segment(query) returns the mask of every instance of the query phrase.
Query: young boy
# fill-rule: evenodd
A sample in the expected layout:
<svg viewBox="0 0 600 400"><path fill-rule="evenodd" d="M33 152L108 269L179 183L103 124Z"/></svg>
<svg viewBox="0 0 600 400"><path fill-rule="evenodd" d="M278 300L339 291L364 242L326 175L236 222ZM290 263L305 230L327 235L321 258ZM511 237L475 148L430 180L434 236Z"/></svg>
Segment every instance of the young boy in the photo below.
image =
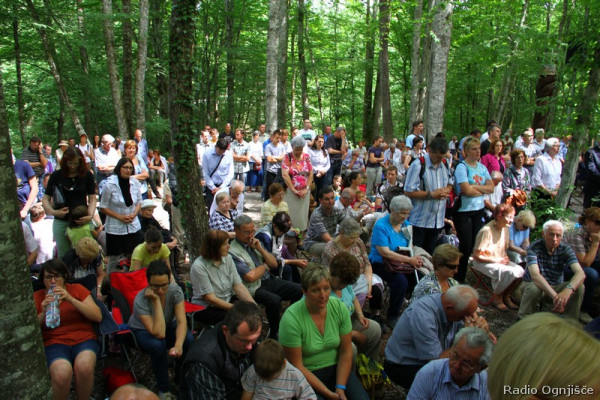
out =
<svg viewBox="0 0 600 400"><path fill-rule="evenodd" d="M285 360L284 351L280 343L272 339L267 339L257 347L254 356L254 364L245 371L241 381L244 391L240 400L249 400L253 399L266 400L282 400L286 399L313 400L317 398L313 390L301 372L291 364Z"/></svg>

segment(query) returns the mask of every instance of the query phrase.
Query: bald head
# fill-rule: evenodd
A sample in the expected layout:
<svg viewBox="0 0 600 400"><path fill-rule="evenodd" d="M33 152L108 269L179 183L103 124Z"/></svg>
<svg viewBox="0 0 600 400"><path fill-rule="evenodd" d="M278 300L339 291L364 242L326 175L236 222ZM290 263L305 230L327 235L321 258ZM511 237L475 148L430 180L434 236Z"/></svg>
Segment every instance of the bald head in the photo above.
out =
<svg viewBox="0 0 600 400"><path fill-rule="evenodd" d="M158 395L157 395L145 387L141 385L137 384L128 384L120 387L114 392L110 398L110 400L160 400Z"/></svg>

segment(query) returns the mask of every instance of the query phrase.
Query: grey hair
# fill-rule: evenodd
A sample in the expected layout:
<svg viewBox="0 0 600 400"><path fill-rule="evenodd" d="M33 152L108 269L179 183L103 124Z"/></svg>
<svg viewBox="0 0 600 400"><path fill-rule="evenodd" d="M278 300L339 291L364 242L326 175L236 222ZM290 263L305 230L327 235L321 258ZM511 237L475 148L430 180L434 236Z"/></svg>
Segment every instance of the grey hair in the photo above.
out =
<svg viewBox="0 0 600 400"><path fill-rule="evenodd" d="M346 188L342 191L340 196L345 199L350 199L356 194L354 190L354 189L347 187L349 188Z"/></svg>
<svg viewBox="0 0 600 400"><path fill-rule="evenodd" d="M554 137L547 139L544 145L544 151L547 151L551 148L557 144L559 144L559 139Z"/></svg>
<svg viewBox="0 0 600 400"><path fill-rule="evenodd" d="M538 135L539 133L543 133L541 134L545 133L544 129L542 128L537 128L535 131L535 135Z"/></svg>
<svg viewBox="0 0 600 400"><path fill-rule="evenodd" d="M501 179L503 178L503 174L499 171L492 171L491 176L492 179Z"/></svg>
<svg viewBox="0 0 600 400"><path fill-rule="evenodd" d="M230 189L237 187L241 187L242 191L243 190L245 185L244 184L241 180L237 180L235 179L231 181L230 185Z"/></svg>
<svg viewBox="0 0 600 400"><path fill-rule="evenodd" d="M456 334L453 343L453 347L458 345L459 341L465 336L467 346L472 349L483 347L484 350L480 357L479 362L480 366L487 366L491 358L493 350L493 344L489 337L488 333L483 329L475 327L464 327Z"/></svg>
<svg viewBox="0 0 600 400"><path fill-rule="evenodd" d="M448 289L445 295L449 302L453 304L457 312L461 312L465 310L474 299L479 301L479 295L477 291L468 285L457 285Z"/></svg>
<svg viewBox="0 0 600 400"><path fill-rule="evenodd" d="M338 226L338 230L340 234L349 235L356 234L354 233L359 233L359 235L362 231L360 224L353 218L348 216L344 218L343 219Z"/></svg>
<svg viewBox="0 0 600 400"><path fill-rule="evenodd" d="M246 215L244 214L240 214L234 221L234 229L238 229L245 225L249 224L250 223L254 223L253 219Z"/></svg>
<svg viewBox="0 0 600 400"><path fill-rule="evenodd" d="M412 210L413 206L411 201L407 196L403 195L400 195L393 198L390 203L389 208L391 212L399 212L405 210Z"/></svg>
<svg viewBox="0 0 600 400"><path fill-rule="evenodd" d="M101 141L110 142L112 143L115 142L115 138L111 135L110 134L106 134L102 136Z"/></svg>
<svg viewBox="0 0 600 400"><path fill-rule="evenodd" d="M339 132L346 131L345 127L341 126L339 126L336 128L336 132Z"/></svg>
<svg viewBox="0 0 600 400"><path fill-rule="evenodd" d="M556 226L560 227L562 232L564 233L564 229L563 225L560 221L556 220L549 220L544 223L542 228L544 233L546 233L552 226Z"/></svg>
<svg viewBox="0 0 600 400"><path fill-rule="evenodd" d="M293 149L295 148L304 147L306 143L305 142L304 138L300 135L298 135L291 139L290 144Z"/></svg>
<svg viewBox="0 0 600 400"><path fill-rule="evenodd" d="M230 196L228 191L222 191L224 192L219 192L215 197L215 201L217 205L226 197L230 197Z"/></svg>

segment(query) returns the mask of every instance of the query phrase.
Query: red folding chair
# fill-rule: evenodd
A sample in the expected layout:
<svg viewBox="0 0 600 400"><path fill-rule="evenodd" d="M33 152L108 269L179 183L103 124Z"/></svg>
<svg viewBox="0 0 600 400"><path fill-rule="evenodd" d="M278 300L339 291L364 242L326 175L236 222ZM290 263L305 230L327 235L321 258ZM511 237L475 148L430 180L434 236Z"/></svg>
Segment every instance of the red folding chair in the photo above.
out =
<svg viewBox="0 0 600 400"><path fill-rule="evenodd" d="M139 292L147 287L146 267L139 270L131 272L113 272L110 276L111 290L114 301L113 306L113 317L118 324L126 324L132 314L134 299ZM141 353L138 345L132 332L127 328L117 332L117 338L125 356L129 368L136 379L134 367ZM189 325L191 316L196 312L203 310L203 306L196 305L185 301L185 310ZM137 354L131 351L135 349Z"/></svg>
<svg viewBox="0 0 600 400"><path fill-rule="evenodd" d="M475 289L481 288L489 297L488 301L484 301L482 297L479 298L478 303L482 306L488 306L492 303L494 295L493 289L485 281L487 277L473 268L472 263L469 263L469 267L474 276L477 281L473 286L474 290ZM478 291L481 292L481 290Z"/></svg>

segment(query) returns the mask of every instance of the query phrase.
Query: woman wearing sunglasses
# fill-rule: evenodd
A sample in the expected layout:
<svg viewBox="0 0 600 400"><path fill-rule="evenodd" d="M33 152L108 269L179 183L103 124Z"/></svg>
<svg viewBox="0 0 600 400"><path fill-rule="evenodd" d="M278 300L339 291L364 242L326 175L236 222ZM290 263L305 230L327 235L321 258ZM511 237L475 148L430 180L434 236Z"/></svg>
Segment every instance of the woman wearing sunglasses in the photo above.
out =
<svg viewBox="0 0 600 400"><path fill-rule="evenodd" d="M411 302L416 300L426 295L437 293L445 293L450 287L460 284L452 277L457 273L462 253L455 247L449 244L444 244L437 246L432 256L432 262L435 270L421 279L414 289Z"/></svg>
<svg viewBox="0 0 600 400"><path fill-rule="evenodd" d="M171 392L168 371L168 356L176 358L175 377L176 384L178 378L183 358L193 339L187 328L183 292L176 283L170 284L170 269L163 260L157 260L150 263L146 271L148 286L137 294L134 301L133 312L128 322L129 327L133 332L141 349L150 354L152 367L159 390L159 398L164 399L175 399Z"/></svg>

